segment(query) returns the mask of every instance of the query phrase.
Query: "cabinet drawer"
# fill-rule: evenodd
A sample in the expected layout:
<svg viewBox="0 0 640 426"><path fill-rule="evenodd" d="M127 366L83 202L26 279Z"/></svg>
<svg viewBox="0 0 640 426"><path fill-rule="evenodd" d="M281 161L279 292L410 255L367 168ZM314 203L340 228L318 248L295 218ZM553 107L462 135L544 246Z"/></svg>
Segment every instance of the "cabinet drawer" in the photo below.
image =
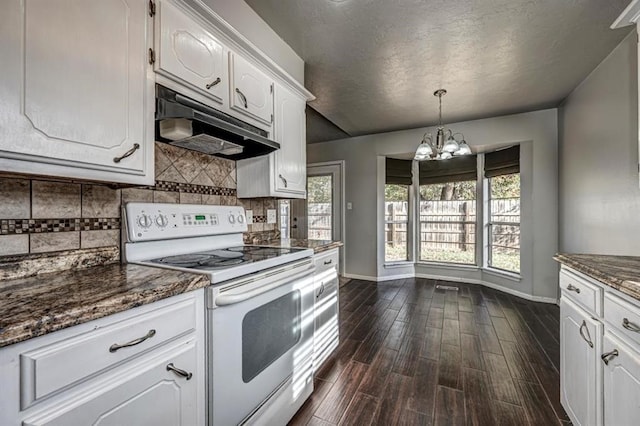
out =
<svg viewBox="0 0 640 426"><path fill-rule="evenodd" d="M339 258L337 248L329 251L315 255L314 258L314 263L317 273L322 272L331 268L335 268L337 270Z"/></svg>
<svg viewBox="0 0 640 426"><path fill-rule="evenodd" d="M20 354L21 396L21 408L24 409L39 400L59 390L81 381L174 338L194 330L196 326L196 299L192 298L136 315L116 323Z"/></svg>
<svg viewBox="0 0 640 426"><path fill-rule="evenodd" d="M560 273L560 286L562 290L562 295L573 301L597 316L602 316L602 305L603 289L594 284L590 283L585 279L576 275L564 269Z"/></svg>
<svg viewBox="0 0 640 426"><path fill-rule="evenodd" d="M640 306L631 303L611 293L605 293L604 298L604 318L606 322L614 327L618 333L627 337L638 344L640 344Z"/></svg>

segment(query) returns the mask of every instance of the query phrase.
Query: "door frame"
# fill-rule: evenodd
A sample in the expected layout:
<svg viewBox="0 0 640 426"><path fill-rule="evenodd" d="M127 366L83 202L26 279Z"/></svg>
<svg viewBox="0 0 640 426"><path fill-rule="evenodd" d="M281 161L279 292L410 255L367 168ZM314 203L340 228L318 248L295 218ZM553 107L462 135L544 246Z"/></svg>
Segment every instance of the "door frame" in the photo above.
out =
<svg viewBox="0 0 640 426"><path fill-rule="evenodd" d="M345 202L346 198L345 189L345 161L342 160L312 163L307 164L307 177L315 175L311 173L313 168L328 167L337 167L337 177L339 178L339 182L333 184L338 186L340 191L339 202L339 212L338 216L340 220L340 224L338 228L340 235L340 240L343 244L343 246L339 251L339 274L344 276L345 268L345 261L346 234L345 230L346 216ZM326 175L326 173L318 173L318 175Z"/></svg>

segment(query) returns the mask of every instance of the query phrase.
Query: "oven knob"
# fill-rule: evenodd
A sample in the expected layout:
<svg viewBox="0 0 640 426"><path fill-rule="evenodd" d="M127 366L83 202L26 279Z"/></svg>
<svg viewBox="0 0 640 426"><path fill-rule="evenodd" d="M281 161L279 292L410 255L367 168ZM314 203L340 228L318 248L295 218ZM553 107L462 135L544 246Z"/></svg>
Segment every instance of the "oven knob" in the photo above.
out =
<svg viewBox="0 0 640 426"><path fill-rule="evenodd" d="M152 224L152 219L150 216L143 214L137 218L137 222L140 227L145 228L149 228Z"/></svg>
<svg viewBox="0 0 640 426"><path fill-rule="evenodd" d="M155 221L158 226L162 228L166 227L168 224L168 220L166 216L164 215L161 215L157 216Z"/></svg>
<svg viewBox="0 0 640 426"><path fill-rule="evenodd" d="M234 216L233 215L229 215L228 219L229 223L234 224L235 222L236 221Z"/></svg>
<svg viewBox="0 0 640 426"><path fill-rule="evenodd" d="M243 224L245 220L243 215L238 215L237 219L238 223Z"/></svg>

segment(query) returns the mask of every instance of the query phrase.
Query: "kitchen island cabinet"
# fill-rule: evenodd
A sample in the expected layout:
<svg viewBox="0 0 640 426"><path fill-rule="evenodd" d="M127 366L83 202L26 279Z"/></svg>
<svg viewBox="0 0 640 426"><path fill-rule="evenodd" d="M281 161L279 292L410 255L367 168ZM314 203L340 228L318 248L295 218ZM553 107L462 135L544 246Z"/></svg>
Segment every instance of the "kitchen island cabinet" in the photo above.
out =
<svg viewBox="0 0 640 426"><path fill-rule="evenodd" d="M616 426L635 425L640 417L640 283L636 280L640 273L640 258L612 256L580 255L558 255L555 259L562 263L560 275L561 299L561 401L574 425L612 425Z"/></svg>

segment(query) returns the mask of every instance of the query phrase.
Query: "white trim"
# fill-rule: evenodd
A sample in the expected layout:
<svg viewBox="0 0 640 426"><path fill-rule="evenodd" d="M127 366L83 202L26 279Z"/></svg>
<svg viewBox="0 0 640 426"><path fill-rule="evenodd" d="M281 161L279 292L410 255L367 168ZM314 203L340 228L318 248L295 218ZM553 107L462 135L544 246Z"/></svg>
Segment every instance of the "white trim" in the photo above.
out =
<svg viewBox="0 0 640 426"><path fill-rule="evenodd" d="M492 275L498 278L501 278L513 281L519 283L522 281L522 276L519 274L496 268L486 267L482 268L482 272L487 274Z"/></svg>
<svg viewBox="0 0 640 426"><path fill-rule="evenodd" d="M613 23L609 28L614 29L620 28L637 23L640 17L640 0L633 0L627 7Z"/></svg>
<svg viewBox="0 0 640 426"><path fill-rule="evenodd" d="M377 277L367 276L355 274L351 274L346 273L342 274L342 277L352 279L362 280L369 281L377 282L379 281Z"/></svg>
<svg viewBox="0 0 640 426"><path fill-rule="evenodd" d="M442 276L427 274L416 274L416 278L423 278L446 281L465 283L476 284L491 288L531 301L554 304L558 304L558 299L549 297L535 296L515 290L511 289L492 283L483 280L462 278L458 277Z"/></svg>
<svg viewBox="0 0 640 426"><path fill-rule="evenodd" d="M409 267L414 267L415 263L411 261L398 261L394 262L388 262L383 264L383 267L386 269L402 268Z"/></svg>
<svg viewBox="0 0 640 426"><path fill-rule="evenodd" d="M440 262L420 261L416 263L416 267L420 266L425 267L431 267L464 271L480 271L481 269L478 265L465 264L461 264Z"/></svg>

